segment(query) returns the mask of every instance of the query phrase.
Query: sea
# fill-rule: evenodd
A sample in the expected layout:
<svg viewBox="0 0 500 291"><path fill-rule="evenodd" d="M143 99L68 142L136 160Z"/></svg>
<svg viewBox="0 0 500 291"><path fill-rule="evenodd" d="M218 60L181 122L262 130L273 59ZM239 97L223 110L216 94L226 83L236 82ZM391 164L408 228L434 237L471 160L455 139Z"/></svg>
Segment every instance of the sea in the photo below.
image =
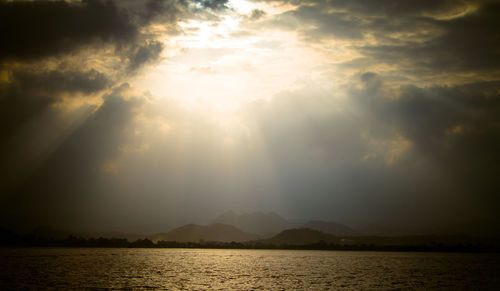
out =
<svg viewBox="0 0 500 291"><path fill-rule="evenodd" d="M347 251L267 250L199 249L75 248L0 248L0 290L35 289L53 289L66 290L70 289L173 290L335 290L427 290L431 289L448 290L500 290L500 254L396 252Z"/></svg>

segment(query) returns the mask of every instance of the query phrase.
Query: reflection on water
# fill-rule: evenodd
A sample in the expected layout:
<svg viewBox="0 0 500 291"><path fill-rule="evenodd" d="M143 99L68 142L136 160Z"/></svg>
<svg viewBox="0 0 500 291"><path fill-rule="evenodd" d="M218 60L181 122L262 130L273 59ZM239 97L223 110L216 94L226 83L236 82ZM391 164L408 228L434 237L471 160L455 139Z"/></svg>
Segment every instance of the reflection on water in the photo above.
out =
<svg viewBox="0 0 500 291"><path fill-rule="evenodd" d="M500 255L496 254L391 253L383 252L245 250L173 249L127 249L49 248L15 249L5 248L0 250L0 289L37 288L83 289L88 288L121 288L142 289L159 288L172 290L181 289L335 289L343 288L354 289L395 289L400 288L423 289L434 288L455 289L500 289Z"/></svg>

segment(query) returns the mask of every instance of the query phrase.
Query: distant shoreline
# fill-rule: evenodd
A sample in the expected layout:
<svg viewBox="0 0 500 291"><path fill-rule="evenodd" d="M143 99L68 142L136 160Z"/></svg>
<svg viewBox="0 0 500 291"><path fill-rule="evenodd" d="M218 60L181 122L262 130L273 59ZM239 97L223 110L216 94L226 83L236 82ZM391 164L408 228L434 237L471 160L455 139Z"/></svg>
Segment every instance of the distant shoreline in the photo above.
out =
<svg viewBox="0 0 500 291"><path fill-rule="evenodd" d="M369 251L392 252L429 252L452 253L500 253L500 247L494 246L464 245L398 245L347 245L329 244L322 242L312 244L300 245L291 245L287 244L279 245L256 243L224 242L190 242L160 241L155 243L150 240L146 239L130 242L125 239L107 239L103 238L93 239L87 239L72 237L64 240L36 240L30 241L26 240L15 242L0 242L1 248L64 248L134 248L138 249L142 248L173 249L236 249L261 250L315 250L338 251Z"/></svg>

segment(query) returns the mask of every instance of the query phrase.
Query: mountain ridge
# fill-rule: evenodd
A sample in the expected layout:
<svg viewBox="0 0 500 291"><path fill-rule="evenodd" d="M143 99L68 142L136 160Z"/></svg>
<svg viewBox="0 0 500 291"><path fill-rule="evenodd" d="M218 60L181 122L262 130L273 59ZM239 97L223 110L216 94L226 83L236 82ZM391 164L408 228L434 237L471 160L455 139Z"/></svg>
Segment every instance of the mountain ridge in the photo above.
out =
<svg viewBox="0 0 500 291"><path fill-rule="evenodd" d="M315 220L311 220L304 224L303 223L303 227L324 232L324 233L333 234L339 236L354 236L361 235L362 233L347 226L336 222L329 221Z"/></svg>
<svg viewBox="0 0 500 291"><path fill-rule="evenodd" d="M274 212L267 212L269 213L260 212L246 213L238 214L233 211L227 211L214 219L214 223L221 223L225 224L232 225L246 232L259 234L260 235L271 235L275 234L284 229L289 228L290 224L287 220L282 217Z"/></svg>
<svg viewBox="0 0 500 291"><path fill-rule="evenodd" d="M306 245L318 243L322 242L325 243L338 243L339 239L335 236L330 234L325 233L321 231L308 228L294 228L292 229L286 229L272 237L267 239L258 240L257 243L269 244L274 245Z"/></svg>
<svg viewBox="0 0 500 291"><path fill-rule="evenodd" d="M246 232L259 234L263 236L273 236L287 229L302 228L308 228L339 236L346 236L363 235L363 233L359 231L338 222L318 220L311 220L304 223L292 223L274 212L270 212L266 213L262 212L244 213L238 214L233 211L227 211L214 219L214 223L222 223L234 226Z"/></svg>
<svg viewBox="0 0 500 291"><path fill-rule="evenodd" d="M239 242L253 240L259 238L258 235L245 232L231 225L216 223L209 225L201 225L190 223L192 224L187 224L174 229L166 233L159 233L149 237L153 242L162 241L194 242L204 241L235 242Z"/></svg>

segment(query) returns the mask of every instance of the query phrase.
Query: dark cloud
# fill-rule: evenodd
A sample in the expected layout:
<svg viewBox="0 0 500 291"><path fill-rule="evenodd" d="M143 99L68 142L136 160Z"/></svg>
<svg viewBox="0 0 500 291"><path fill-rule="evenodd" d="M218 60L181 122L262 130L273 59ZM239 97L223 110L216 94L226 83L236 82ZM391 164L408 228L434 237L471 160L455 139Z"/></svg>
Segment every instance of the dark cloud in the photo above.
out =
<svg viewBox="0 0 500 291"><path fill-rule="evenodd" d="M483 5L475 12L459 18L449 20L431 21L436 30L442 30L443 34L426 41L406 44L390 45L367 46L360 48L361 52L380 61L393 63L402 60L409 60L419 67L442 71L457 71L497 69L500 64L500 39L494 27L499 27L500 3L488 3Z"/></svg>
<svg viewBox="0 0 500 291"><path fill-rule="evenodd" d="M359 39L363 37L363 31L361 28L362 24L360 23L361 19L348 13L340 12L330 13L324 10L325 8L318 5L311 6L303 5L294 10L286 12L280 15L275 19L270 21L279 26L288 29L297 30L303 33L304 36L309 39L315 39L334 36L340 38L355 39ZM303 27L309 27L304 30Z"/></svg>
<svg viewBox="0 0 500 291"><path fill-rule="evenodd" d="M81 2L53 1L0 1L0 28L5 31L0 47L0 62L9 68L13 64L21 62L29 62L46 61L48 57L57 57L51 61L58 62L82 52L90 52L96 55L103 53L111 46L114 55L129 60L129 69L133 71L145 64L150 63L158 56L163 48L162 44L155 40L156 35L148 33L146 27L154 23L173 24L182 17L186 17L188 2L179 0L122 1L118 2L99 0L86 0ZM123 68L114 67L112 74L118 74ZM75 67L80 67L86 64L80 64ZM175 32L175 27L170 29Z"/></svg>
<svg viewBox="0 0 500 291"><path fill-rule="evenodd" d="M121 1L120 3L131 10L140 17L143 24L154 23L152 22L169 23L173 23L181 18L186 16L186 10L189 4L189 0L148 0L145 4L141 2L137 1L131 0L130 3L125 2L125 3Z"/></svg>
<svg viewBox="0 0 500 291"><path fill-rule="evenodd" d="M194 0L195 3L198 3L205 8L209 8L213 10L220 10L228 8L227 4L228 2L228 0Z"/></svg>
<svg viewBox="0 0 500 291"><path fill-rule="evenodd" d="M0 83L0 108L1 132L0 136L6 138L13 133L22 124L49 106L60 100L60 94L64 93L77 94L75 93L89 94L98 92L104 90L113 83L105 75L94 70L83 71L67 70L62 69L58 70L25 70L14 70L9 73L9 83Z"/></svg>
<svg viewBox="0 0 500 291"><path fill-rule="evenodd" d="M435 6L441 8L453 5L425 5L425 3L406 5L397 1L385 0L381 3L356 1L286 1L298 6L276 17L271 22L281 27L298 30L309 40L319 41L330 38L360 40L370 35L374 35L379 40L398 41L388 36L392 33L413 31L417 32L423 28L428 29L432 24L432 19L422 15L423 12ZM404 9L405 13L397 12Z"/></svg>
<svg viewBox="0 0 500 291"><path fill-rule="evenodd" d="M175 14L180 13L178 7L183 1L120 2L116 4L111 1L89 0L80 2L54 1L0 1L0 27L4 30L3 39L0 43L0 112L1 130L0 137L4 142L0 145L2 164L0 171L4 174L0 188L14 181L7 181L18 175L12 168L30 168L33 164L42 163L41 158L48 152L53 150L69 132L75 130L73 123L78 124L96 110L96 100L88 100L89 95L95 97L123 81L124 76L129 77L124 71L135 74L139 68L152 63L158 58L163 48L162 44L154 40L155 36L141 33L142 28L155 21L170 22L175 21ZM115 63L118 59L126 60L123 64ZM67 103L72 103L73 108L67 107Z"/></svg>
<svg viewBox="0 0 500 291"><path fill-rule="evenodd" d="M131 21L128 15L119 10L111 1L87 0L80 3L70 3L63 1L29 1L0 2L0 28L3 32L0 48L0 59L31 59L70 52L76 49L88 46L96 42L104 42L125 43L134 39L138 33L138 28Z"/></svg>
<svg viewBox="0 0 500 291"><path fill-rule="evenodd" d="M251 20L257 20L261 18L266 15L266 12L262 10L258 9L255 9L251 11L249 18Z"/></svg>
<svg viewBox="0 0 500 291"><path fill-rule="evenodd" d="M361 40L371 37L375 39L375 44L357 46L359 52L377 62L392 64L404 63L413 65L408 70L414 69L421 73L425 70L435 73L442 72L489 70L497 69L500 64L500 39L495 28L499 26L500 4L494 1L405 1L382 0L378 1L287 1L299 6L276 17L272 22L279 26L300 31L309 40L319 41L330 38Z"/></svg>
<svg viewBox="0 0 500 291"><path fill-rule="evenodd" d="M388 129L401 134L412 142L412 150L424 159L431 161L446 174L449 183L450 195L457 199L464 197L480 204L481 208L476 209L478 215L483 214L496 217L499 189L495 181L496 164L500 163L500 156L496 150L500 144L500 82L476 83L451 87L435 86L427 88L408 86L401 88L401 97L394 99L386 98L380 89L385 85L376 75L369 74L362 77L362 82L366 87L360 92L353 93L359 101L361 107L365 108L371 122L370 130L376 135L386 134ZM486 209L490 210L486 213L480 213Z"/></svg>
<svg viewBox="0 0 500 291"><path fill-rule="evenodd" d="M138 69L142 66L149 63L153 62L159 59L161 53L164 47L162 43L157 41L150 41L143 45L133 49L134 51L129 58L130 61L129 66L130 71L134 71Z"/></svg>
<svg viewBox="0 0 500 291"><path fill-rule="evenodd" d="M403 1L405 2L390 0L377 0L373 1L367 0L358 0L352 1L346 0L324 1L295 1L295 3L313 3L321 6L328 5L332 8L370 16L387 16L391 18L404 18L414 16L420 16L426 14L447 13L451 10L454 12L458 12L464 9L467 4L474 4L479 1L471 1L461 0L457 1L449 0L443 0L437 1L427 0L421 1L417 0Z"/></svg>
<svg viewBox="0 0 500 291"><path fill-rule="evenodd" d="M81 92L79 93L89 94L101 91L111 84L111 80L105 75L93 69L86 71L79 71L59 69L60 70L51 70L39 72L32 72L24 70L16 71L14 70L10 76L11 80L9 86L28 92L35 92L42 94L52 95L63 92L74 93Z"/></svg>
<svg viewBox="0 0 500 291"><path fill-rule="evenodd" d="M324 8L334 8L338 10L346 10L354 13L372 16L376 16L385 15L393 17L402 18L410 16L421 15L427 13L438 13L449 12L451 9L458 13L461 9L468 4L474 4L482 2L480 1L474 1L461 0L457 1L449 0L442 0L438 1L426 0L422 1L416 0L412 0L403 2L392 0L377 0L373 1L367 0L356 0L352 1L346 0L336 0L332 1L326 0L273 0L270 2L278 2L292 4L298 6L316 6ZM261 0L254 0L255 2L259 2Z"/></svg>

